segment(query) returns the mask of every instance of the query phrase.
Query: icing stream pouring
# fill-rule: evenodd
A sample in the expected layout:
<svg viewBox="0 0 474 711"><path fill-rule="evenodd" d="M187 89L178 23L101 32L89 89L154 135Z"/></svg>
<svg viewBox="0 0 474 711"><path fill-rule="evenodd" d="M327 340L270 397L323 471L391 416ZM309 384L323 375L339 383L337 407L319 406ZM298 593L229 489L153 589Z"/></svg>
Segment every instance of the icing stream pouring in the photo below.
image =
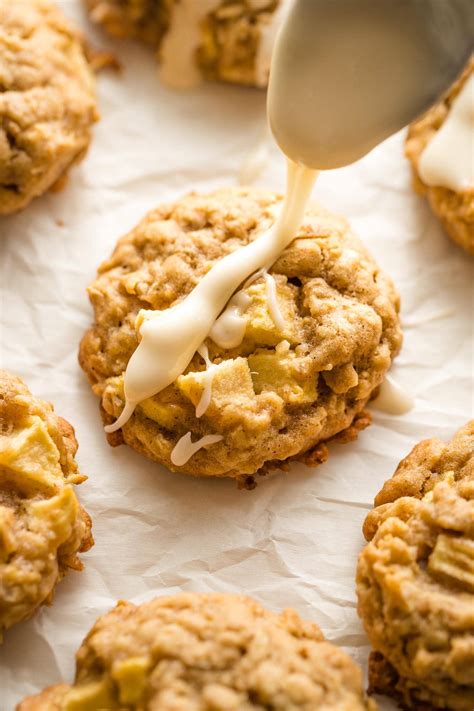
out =
<svg viewBox="0 0 474 711"><path fill-rule="evenodd" d="M124 388L126 404L122 414L114 424L107 426L106 431L110 433L119 429L128 421L138 403L156 394L172 383L184 371L211 330L217 318L240 285L254 272L269 268L292 240L301 223L318 172L289 162L287 193L280 213L274 225L247 245L229 254L215 264L187 297L173 307L160 311L140 311L136 320L140 341L129 362L125 373Z"/></svg>
<svg viewBox="0 0 474 711"><path fill-rule="evenodd" d="M277 142L289 160L286 197L274 225L247 244L219 260L183 300L170 308L162 311L141 310L136 321L139 343L128 364L124 379L125 407L117 421L105 429L111 433L125 425L138 403L162 391L184 372L195 354L210 334L230 344L244 332L245 299L241 295L229 303L237 290L255 271L268 270L294 238L301 223L319 170L337 168L358 159L429 106L454 78L468 55L472 44L472 0L395 0L294 0L277 38L272 59L268 97L268 112L270 125ZM208 437L194 444L186 434L172 461L183 463L199 448L212 443ZM268 300L272 318L281 326L274 282L266 278ZM216 328L216 321L224 311L225 317ZM212 8L214 2L206 0L206 8ZM193 4L188 0L183 7Z"/></svg>

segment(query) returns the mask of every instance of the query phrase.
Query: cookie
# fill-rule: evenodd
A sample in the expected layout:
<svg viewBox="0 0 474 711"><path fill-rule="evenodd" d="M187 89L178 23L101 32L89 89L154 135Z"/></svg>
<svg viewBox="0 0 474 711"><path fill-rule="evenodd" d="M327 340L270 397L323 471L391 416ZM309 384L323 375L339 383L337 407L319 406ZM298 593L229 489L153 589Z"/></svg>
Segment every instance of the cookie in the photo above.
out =
<svg viewBox="0 0 474 711"><path fill-rule="evenodd" d="M462 428L448 444L435 439L421 442L403 461L375 499L375 507L365 520L364 533L369 542L360 555L357 576L358 610L373 648L369 663L369 681L371 691L393 696L404 709L470 711L474 708L474 420Z"/></svg>
<svg viewBox="0 0 474 711"><path fill-rule="evenodd" d="M122 708L151 711L262 711L270 708L274 711L313 711L318 708L328 711L376 711L376 704L364 696L361 671L345 652L325 640L319 628L313 623L305 622L291 609L278 614L268 611L250 598L238 595L185 593L156 599L138 606L123 601L96 622L77 653L75 683L71 686L55 687L22 702L16 711L70 711L88 708Z"/></svg>
<svg viewBox="0 0 474 711"><path fill-rule="evenodd" d="M452 103L459 94L468 78L472 76L474 69L474 56L458 80L452 86L440 102L433 107L419 119L410 125L406 139L405 152L412 165L413 181L415 190L421 194L426 196L433 211L440 220L447 234L459 245L470 254L474 256L474 186L458 191L441 186L431 186L424 183L419 172L419 165L420 159L425 149L447 119Z"/></svg>
<svg viewBox="0 0 474 711"><path fill-rule="evenodd" d="M272 47L277 29L280 25L283 12L289 4L286 0L202 0L198 3L193 0L90 0L85 0L92 20L103 25L111 34L121 37L130 37L141 40L153 46L162 65L162 76L168 84L184 87L194 85L199 77L245 85L263 87L267 85Z"/></svg>
<svg viewBox="0 0 474 711"><path fill-rule="evenodd" d="M95 99L93 75L86 58L81 37L69 24L59 9L50 0L0 0L0 215L13 213L25 207L30 201L58 184L65 176L69 168L84 157L91 139L91 127L98 117Z"/></svg>
<svg viewBox="0 0 474 711"><path fill-rule="evenodd" d="M171 13L175 0L84 0L92 21L103 26L110 34L120 38L129 38L141 40L157 48L169 26Z"/></svg>
<svg viewBox="0 0 474 711"><path fill-rule="evenodd" d="M252 487L254 474L273 468L294 457L314 465L328 456L324 442L330 438L351 439L369 420L363 409L381 382L401 344L398 296L389 277L383 273L344 220L316 207L311 207L295 239L271 268L284 327L276 326L269 309L266 281L262 276L244 289L248 301L244 338L238 347L225 348L206 338L210 360L214 364L211 397L208 408L200 418L195 413L204 391L205 363L197 352L184 373L157 395L142 402L123 429L108 437L111 445L124 443L173 470L199 476L229 476ZM97 280L88 288L95 314L95 325L83 338L79 360L100 400L104 423L111 424L120 414L124 405L123 374L138 342L135 324L139 309L167 309L184 298L219 259L253 240L273 223L283 198L263 189L228 188L206 195L193 194L150 212L136 228L120 240L111 258L100 266ZM208 435L222 436L223 440L195 453L184 466L174 465L171 456L178 441L189 432L193 441Z"/></svg>
<svg viewBox="0 0 474 711"><path fill-rule="evenodd" d="M87 478L80 474L74 458L78 446L71 425L55 414L52 405L34 397L20 379L0 369L0 633L14 624L30 617L40 605L51 602L57 582L70 570L82 570L82 565L77 554L88 550L93 543L90 518L77 500L73 485L82 483Z"/></svg>

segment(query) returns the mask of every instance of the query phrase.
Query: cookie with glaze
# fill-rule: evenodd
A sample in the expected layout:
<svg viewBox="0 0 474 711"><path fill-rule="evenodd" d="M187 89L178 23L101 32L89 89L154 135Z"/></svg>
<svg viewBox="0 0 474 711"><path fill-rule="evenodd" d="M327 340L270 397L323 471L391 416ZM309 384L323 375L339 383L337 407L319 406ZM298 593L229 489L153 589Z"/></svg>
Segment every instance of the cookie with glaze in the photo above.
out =
<svg viewBox="0 0 474 711"><path fill-rule="evenodd" d="M474 255L474 186L458 192L442 186L429 186L424 183L419 174L418 169L419 160L425 148L445 121L449 113L451 105L474 70L474 55L460 77L452 86L442 99L419 119L411 124L408 130L405 147L405 152L412 166L413 182L414 187L417 192L427 197L431 208L440 221L448 235L469 254Z"/></svg>
<svg viewBox="0 0 474 711"><path fill-rule="evenodd" d="M217 0L203 19L199 31L199 41L192 59L193 64L205 79L252 86L265 87L268 80L270 51L260 54L261 43L270 43L273 36L272 22L279 22L276 13L288 0ZM157 58L161 60L161 49L163 41L170 30L175 31L177 20L173 13L177 0L84 0L92 21L104 26L109 33L117 37L138 39L150 45L156 50ZM265 38L268 33L271 39Z"/></svg>
<svg viewBox="0 0 474 711"><path fill-rule="evenodd" d="M203 392L204 362L198 354L173 384L138 406L128 423L108 438L111 445L125 443L169 469L197 476L229 476L250 487L256 475L296 458L314 464L327 458L326 442L335 437L343 441L351 439L370 421L363 409L379 386L401 344L398 296L394 286L344 220L315 205L309 209L297 236L270 270L276 282L278 304L285 323L282 331L275 325L268 308L265 281L262 277L245 289L250 301L244 338L237 348L225 349L206 339L214 369L211 403L202 417L196 418L196 406ZM167 309L184 298L219 259L252 241L273 223L282 203L282 196L263 189L228 188L206 195L192 194L148 213L139 225L119 241L111 258L102 264L89 292L95 315L95 323L82 340L79 360L100 400L104 423L112 423L124 409L123 373L138 343L135 321L140 309ZM221 435L224 440L197 452L184 466L176 467L170 458L177 441L190 431L193 441L209 434Z"/></svg>

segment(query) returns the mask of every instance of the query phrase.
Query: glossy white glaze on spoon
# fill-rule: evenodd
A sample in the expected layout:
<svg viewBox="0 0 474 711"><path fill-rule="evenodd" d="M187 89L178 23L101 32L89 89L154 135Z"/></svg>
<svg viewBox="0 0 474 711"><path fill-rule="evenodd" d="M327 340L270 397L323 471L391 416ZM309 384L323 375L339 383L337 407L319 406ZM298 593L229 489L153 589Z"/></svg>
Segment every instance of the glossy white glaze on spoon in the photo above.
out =
<svg viewBox="0 0 474 711"><path fill-rule="evenodd" d="M404 414L412 409L414 405L414 398L397 383L390 375L386 375L385 379L380 388L378 396L370 403L377 409L388 414L399 415Z"/></svg>
<svg viewBox="0 0 474 711"><path fill-rule="evenodd" d="M345 166L362 157L383 140L405 126L430 106L455 78L472 50L474 17L472 0L294 0L277 38L272 58L268 96L269 118L274 136L286 156L296 162L321 170Z"/></svg>
<svg viewBox="0 0 474 711"><path fill-rule="evenodd" d="M191 439L191 432L187 432L184 436L180 438L171 453L171 461L176 466L184 466L194 454L201 449L216 443L224 438L220 435L206 435L193 443Z"/></svg>
<svg viewBox="0 0 474 711"><path fill-rule="evenodd" d="M419 174L424 183L430 186L441 186L458 192L474 187L474 73L466 81L460 92L452 103L445 121L427 145L420 157L418 167Z"/></svg>
<svg viewBox="0 0 474 711"><path fill-rule="evenodd" d="M287 193L279 215L274 225L248 244L227 255L213 266L187 297L173 307L160 311L140 311L137 322L141 339L130 359L125 372L124 389L126 404L122 414L114 424L106 427L107 432L113 432L125 425L138 403L158 393L173 382L186 368L197 350L208 335L217 318L237 288L249 275L261 269L269 268L293 239L303 219L306 206L318 172L289 162Z"/></svg>

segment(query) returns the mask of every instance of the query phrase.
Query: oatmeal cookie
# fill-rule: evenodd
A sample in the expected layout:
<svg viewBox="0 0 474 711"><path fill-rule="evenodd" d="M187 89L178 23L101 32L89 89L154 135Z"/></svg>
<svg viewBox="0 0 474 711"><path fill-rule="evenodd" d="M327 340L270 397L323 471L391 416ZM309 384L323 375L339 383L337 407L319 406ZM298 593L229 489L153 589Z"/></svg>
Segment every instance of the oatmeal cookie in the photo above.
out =
<svg viewBox="0 0 474 711"><path fill-rule="evenodd" d="M158 48L169 26L171 10L176 0L84 0L91 19L93 22L103 25L108 32L117 37L138 39Z"/></svg>
<svg viewBox="0 0 474 711"><path fill-rule="evenodd" d="M112 446L123 442L172 470L200 476L230 476L252 486L252 475L296 456L316 463L319 455L312 459L311 451L336 434L350 439L369 419L359 416L383 378L401 344L398 296L390 279L379 268L345 221L317 207L310 208L296 238L269 270L275 280L279 308L284 319L284 329L277 328L268 309L265 279L261 278L245 288L250 303L246 312L246 331L241 345L228 350L207 339L210 357L215 365L211 401L203 417L197 418L195 409L203 391L204 361L197 353L184 373L159 394L142 402L123 429L108 437ZM256 238L273 223L283 198L263 189L229 188L206 195L193 194L150 212L134 230L120 240L111 258L100 266L97 279L88 290L95 312L95 324L82 340L79 360L100 400L104 423L112 423L124 409L123 373L138 343L135 322L140 309L167 309L184 298L219 259ZM209 434L223 435L222 441L198 452L182 467L173 466L170 456L179 439L190 431L194 440Z"/></svg>
<svg viewBox="0 0 474 711"><path fill-rule="evenodd" d="M289 0L241 0L241 2L221 2L216 10L208 15L202 29L202 40L197 52L196 60L204 77L211 80L217 80L263 88L267 86L269 74L272 45L281 20L283 7Z"/></svg>
<svg viewBox="0 0 474 711"><path fill-rule="evenodd" d="M360 555L357 576L358 609L373 648L369 663L370 689L375 693L388 694L398 700L403 708L430 711L437 709L453 711L471 711L474 707L474 419L461 429L448 444L435 439L423 441L401 462L394 475L384 486L374 502L376 506L366 519L364 533L369 542Z"/></svg>
<svg viewBox="0 0 474 711"><path fill-rule="evenodd" d="M187 593L156 599L138 606L123 601L97 621L77 653L75 683L70 687L55 687L22 702L16 711L100 709L124 708L145 711L241 711L313 711L317 708L326 711L376 711L376 704L364 696L361 671L345 652L326 641L316 624L303 621L292 609L279 614L267 611L252 599L239 595Z"/></svg>
<svg viewBox="0 0 474 711"><path fill-rule="evenodd" d="M23 209L32 199L42 194L59 182L71 166L81 160L85 154L91 139L91 127L98 117L95 100L93 75L86 59L81 37L69 24L58 8L48 0L0 0L0 216Z"/></svg>
<svg viewBox="0 0 474 711"><path fill-rule="evenodd" d="M14 624L31 616L40 605L51 602L57 582L71 569L79 570L83 567L76 554L87 550L93 545L90 518L78 502L73 485L82 483L87 478L80 474L74 458L77 448L73 428L64 420L56 415L51 405L32 396L22 381L0 369L0 633Z"/></svg>
<svg viewBox="0 0 474 711"><path fill-rule="evenodd" d="M121 37L132 37L149 43L156 49L158 58L164 62L179 65L180 71L189 62L183 62L183 57L190 51L189 38L194 35L196 28L189 27L189 23L198 25L196 46L191 48L189 69L197 69L203 78L253 86L265 87L268 79L271 51L275 34L288 0L217 0L203 3L203 13L196 12L195 0L85 0L92 20L103 25L111 34ZM177 38L173 43L168 56L166 45L170 35ZM172 67L164 73L165 79L172 76ZM179 84L185 86L185 78L179 77Z"/></svg>
<svg viewBox="0 0 474 711"><path fill-rule="evenodd" d="M461 76L452 86L443 99L409 127L405 148L406 154L412 165L414 187L416 191L427 197L433 212L437 215L446 231L451 238L470 254L474 256L474 187L459 192L440 186L429 186L423 183L418 171L418 163L425 148L447 118L452 103L461 90L465 82L474 71L474 56L473 56Z"/></svg>

